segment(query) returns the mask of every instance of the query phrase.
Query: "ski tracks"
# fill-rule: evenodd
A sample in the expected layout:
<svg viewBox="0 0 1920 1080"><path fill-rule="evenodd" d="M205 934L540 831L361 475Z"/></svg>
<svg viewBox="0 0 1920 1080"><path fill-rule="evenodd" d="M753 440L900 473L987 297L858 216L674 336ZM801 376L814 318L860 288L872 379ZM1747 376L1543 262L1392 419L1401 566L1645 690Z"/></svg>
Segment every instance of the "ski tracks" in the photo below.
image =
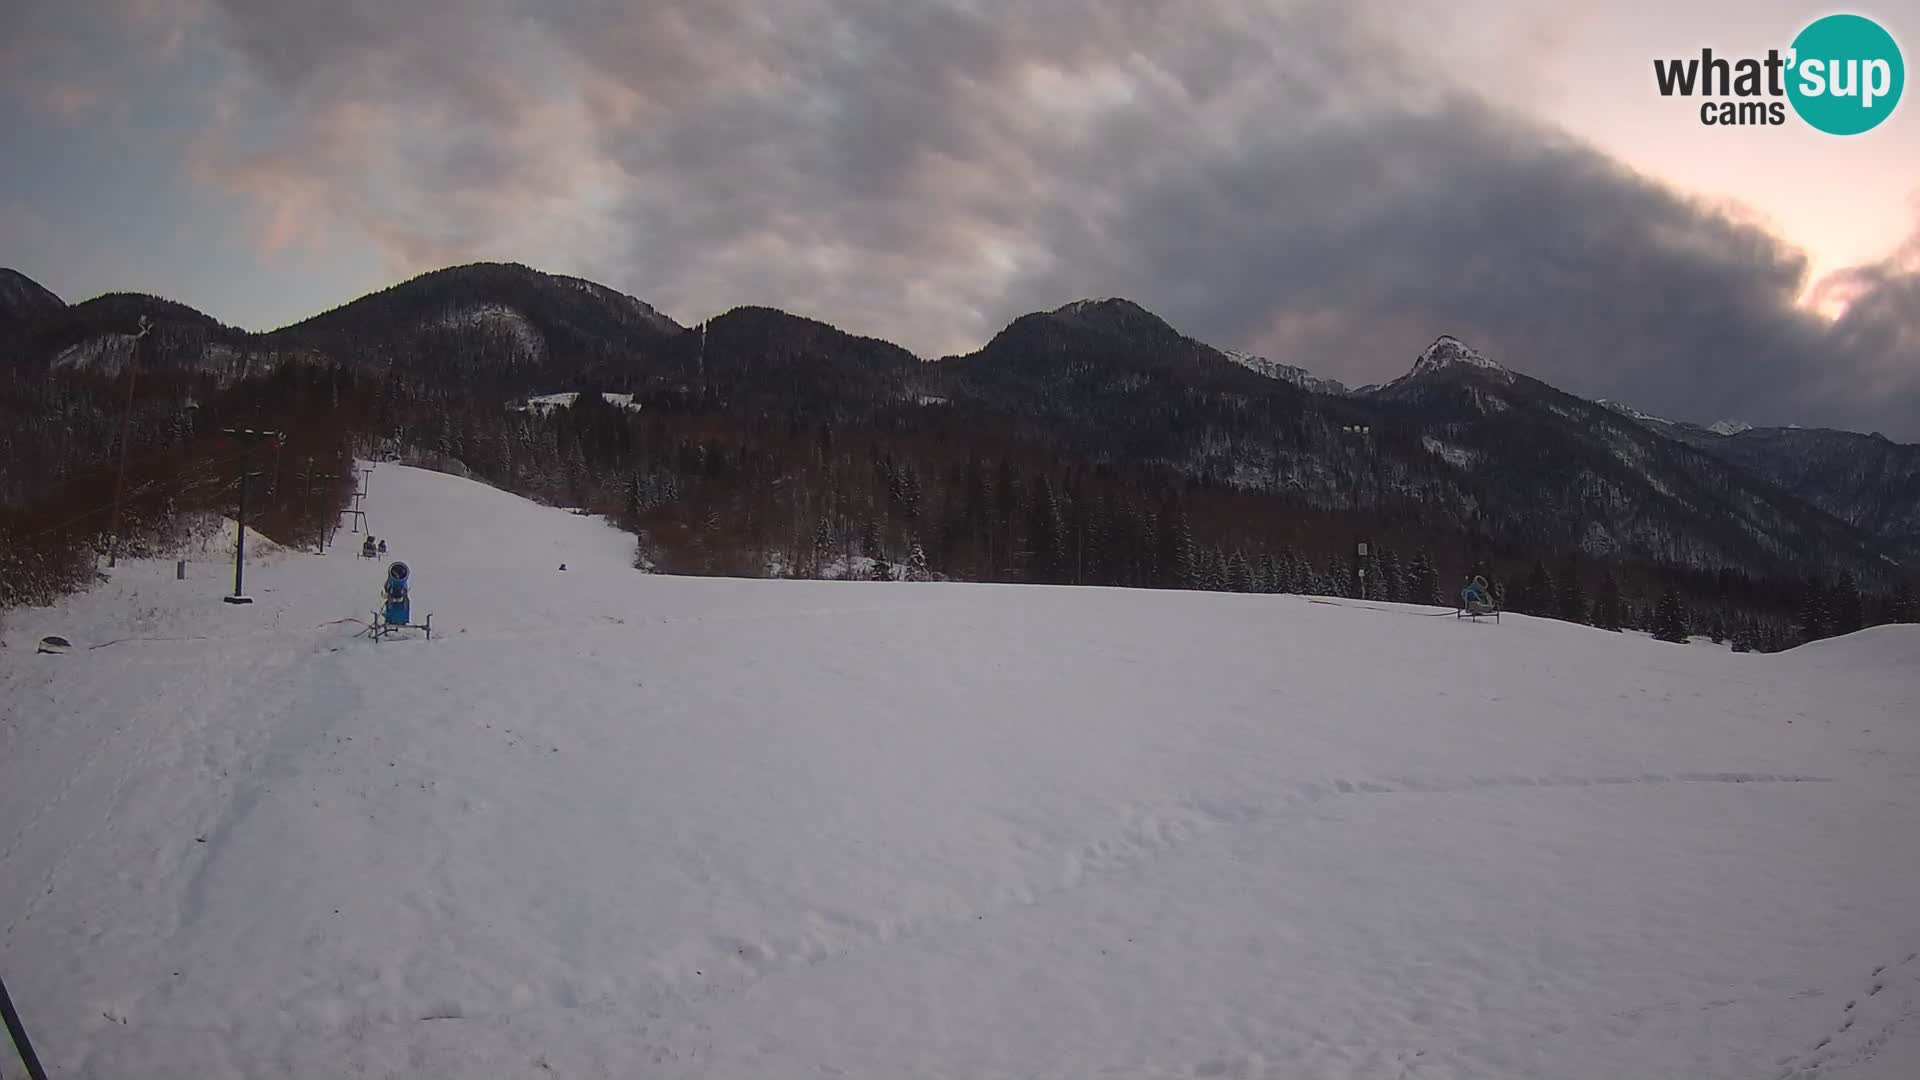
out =
<svg viewBox="0 0 1920 1080"><path fill-rule="evenodd" d="M1846 1000L1833 1027L1806 1051L1781 1060L1774 1080L1813 1080L1866 1064L1878 1056L1891 1040L1920 1016L1920 953L1909 953L1896 962L1875 967Z"/></svg>
<svg viewBox="0 0 1920 1080"><path fill-rule="evenodd" d="M1019 843L1025 851L1058 861L1056 873L1023 886L999 889L992 902L958 914L916 919L873 918L842 911L810 911L806 932L782 938L756 938L716 934L697 951L706 956L697 984L671 987L664 996L671 1002L698 1009L732 998L767 978L841 961L870 951L947 932L967 932L989 921L1129 874L1206 836L1225 830L1271 824L1310 807L1337 799L1481 792L1508 789L1572 789L1684 784L1788 784L1825 782L1825 778L1791 773L1689 771L1588 776L1495 775L1457 778L1348 778L1295 782L1270 801L1188 798L1164 808L1137 804L1124 809L1121 824L1112 834L1084 842L1062 854L1038 838Z"/></svg>
<svg viewBox="0 0 1920 1080"><path fill-rule="evenodd" d="M98 685L130 687L133 698L79 697L57 702L66 713L114 714L54 796L14 832L1 866L43 830L55 830L37 842L60 842L30 896L0 932L0 941L12 943L14 933L61 899L69 876L102 883L62 904L60 924L32 935L36 951L66 952L70 963L123 973L100 981L122 985L111 999L76 1003L64 1065L83 1071L98 1051L145 1035L143 1022L166 1014L171 988L166 981L128 985L125 970L148 967L138 956L175 937L198 916L206 877L221 858L225 836L255 802L276 747L291 739L319 737L302 702L316 700L333 665L314 663L328 643L313 631L304 647L280 639L259 643L232 641L206 647L195 658L136 656L93 662L145 668L131 677L108 678L95 667L87 677ZM238 727L214 725L209 717L252 715L258 722ZM123 948L106 947L108 938L122 940Z"/></svg>
<svg viewBox="0 0 1920 1080"><path fill-rule="evenodd" d="M79 830L63 829L70 837L40 875L35 893L0 931L0 940L10 940L17 927L32 918L56 892L59 875L71 860L114 832L132 788L138 787L143 776L165 776L164 764L155 763L168 744L189 737L196 708L190 703L173 709L155 706L179 703L174 699L207 689L204 677L179 676L139 679L140 700L53 696L53 707L68 714L63 722L85 722L80 715L90 711L101 732L71 767L54 795L41 804L14 832L0 858L0 866L10 867L15 855L43 824L53 825L76 792L92 804L73 813L85 819ZM103 789L95 782L103 770L112 776ZM104 721L102 713L117 717L113 722Z"/></svg>

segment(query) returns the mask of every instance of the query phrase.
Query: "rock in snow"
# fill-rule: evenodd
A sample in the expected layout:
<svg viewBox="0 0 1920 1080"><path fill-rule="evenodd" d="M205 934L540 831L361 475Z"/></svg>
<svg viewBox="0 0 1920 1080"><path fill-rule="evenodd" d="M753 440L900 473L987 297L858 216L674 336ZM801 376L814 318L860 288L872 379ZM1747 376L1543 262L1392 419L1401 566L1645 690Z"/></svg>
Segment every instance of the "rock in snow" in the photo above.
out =
<svg viewBox="0 0 1920 1080"><path fill-rule="evenodd" d="M8 613L14 646L55 630L104 647L81 665L16 647L0 678L0 967L54 1076L1073 1077L1908 1077L1920 1074L1920 804L1917 628L1887 627L1768 657L1516 617L1481 626L1398 605L1317 605L1299 597L1005 586L677 579L632 571L633 540L596 519L539 507L470 481L388 464L365 500L371 525L415 571L413 602L448 627L431 642L356 640L381 578L344 543L327 556L291 554L250 571L253 607L222 606L218 582L173 579L171 563L123 563L109 584L57 607Z"/></svg>

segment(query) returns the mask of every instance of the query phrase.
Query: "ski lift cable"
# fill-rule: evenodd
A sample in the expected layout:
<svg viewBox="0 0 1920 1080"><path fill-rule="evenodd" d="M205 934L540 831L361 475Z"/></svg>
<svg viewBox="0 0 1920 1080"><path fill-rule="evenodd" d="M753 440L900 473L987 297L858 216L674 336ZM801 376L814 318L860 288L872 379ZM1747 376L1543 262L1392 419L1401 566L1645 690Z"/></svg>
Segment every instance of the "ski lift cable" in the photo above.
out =
<svg viewBox="0 0 1920 1080"><path fill-rule="evenodd" d="M31 532L22 534L17 539L30 539L65 529L98 513L111 510L116 503L110 501L77 514L66 521ZM137 495L164 484L183 480L183 471L172 476L154 479L134 488L130 494ZM198 466L216 466L229 463L246 455L248 451L244 449L231 454L213 458L194 464ZM175 493L183 493L188 485L183 484Z"/></svg>

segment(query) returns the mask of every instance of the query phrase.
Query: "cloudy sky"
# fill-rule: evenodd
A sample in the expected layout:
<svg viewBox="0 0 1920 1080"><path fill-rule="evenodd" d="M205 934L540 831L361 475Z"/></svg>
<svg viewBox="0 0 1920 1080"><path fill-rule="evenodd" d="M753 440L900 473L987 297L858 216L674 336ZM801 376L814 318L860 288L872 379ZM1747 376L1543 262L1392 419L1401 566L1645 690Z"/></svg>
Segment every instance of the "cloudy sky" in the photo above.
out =
<svg viewBox="0 0 1920 1080"><path fill-rule="evenodd" d="M72 300L122 288L160 293L252 330L280 326L429 268L478 259L510 260L606 282L690 323L743 303L773 304L936 356L975 349L1014 316L1090 296L1128 296L1203 341L1250 349L1356 383L1393 377L1441 332L1575 392L1620 399L1678 418L1844 425L1920 442L1920 100L1863 137L1826 137L1802 125L1720 130L1701 126L1696 104L1655 93L1654 57L1765 54L1829 8L1785 0L1358 0L327 0L10 0L0 7L0 259ZM1920 0L1881 0L1852 10L1878 19L1915 57Z"/></svg>

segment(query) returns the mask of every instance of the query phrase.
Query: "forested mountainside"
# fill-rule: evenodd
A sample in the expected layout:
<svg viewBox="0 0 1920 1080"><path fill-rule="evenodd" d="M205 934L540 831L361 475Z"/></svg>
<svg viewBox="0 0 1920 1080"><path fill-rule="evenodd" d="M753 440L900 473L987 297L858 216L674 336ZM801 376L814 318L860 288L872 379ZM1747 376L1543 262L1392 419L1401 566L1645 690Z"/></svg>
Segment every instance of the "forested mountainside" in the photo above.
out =
<svg viewBox="0 0 1920 1080"><path fill-rule="evenodd" d="M743 306L688 328L616 290L515 265L481 264L433 272L270 333L248 333L161 298L120 293L69 306L17 273L0 277L0 342L6 343L0 495L15 534L49 525L50 506L83 511L116 458L135 336L143 319L130 421L132 458L156 470L149 494L166 492L165 470L214 459L221 425L299 427L299 457L325 460L331 478L353 450L428 457L517 491L609 513L637 534L640 562L671 572L824 575L900 571L981 580L1347 592L1361 588L1356 542L1370 540L1370 589L1392 599L1451 594L1460 575L1482 567L1522 606L1587 619L1603 594L1625 621L1649 620L1669 585L1691 598L1698 618L1776 645L1808 632L1800 609L1836 590L1862 596L1862 619L1897 614L1914 547L1914 448L1847 434L1685 431L1563 393L1444 336L1411 356L1405 377L1358 391L1203 344L1127 299L1090 300L1020 317L975 353L932 361L785 311ZM326 518L306 495L282 513L311 532ZM531 395L577 392L567 408L515 408ZM98 515L71 529L70 544L98 545ZM226 488L209 479L202 493L216 503ZM1885 449L1865 465L1857 441Z"/></svg>

